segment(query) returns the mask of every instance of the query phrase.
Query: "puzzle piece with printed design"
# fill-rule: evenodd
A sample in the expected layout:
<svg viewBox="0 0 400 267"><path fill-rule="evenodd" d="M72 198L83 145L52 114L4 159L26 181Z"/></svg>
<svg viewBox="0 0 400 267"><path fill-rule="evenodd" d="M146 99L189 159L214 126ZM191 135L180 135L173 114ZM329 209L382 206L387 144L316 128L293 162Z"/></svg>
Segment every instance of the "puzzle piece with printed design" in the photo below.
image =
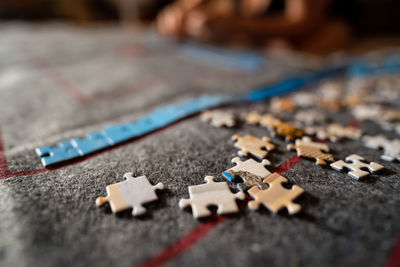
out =
<svg viewBox="0 0 400 267"><path fill-rule="evenodd" d="M250 135L241 136L237 135L233 135L232 139L236 141L234 144L234 146L240 149L242 149L238 152L239 156L248 156L248 154L250 154L256 157L261 160L262 159L267 155L268 151L275 149L275 145L269 141L271 141L272 140L268 137L262 137L261 139L257 137Z"/></svg>
<svg viewBox="0 0 400 267"><path fill-rule="evenodd" d="M379 171L383 169L385 167L375 162L366 163L364 162L364 158L356 154L353 154L345 158L345 161L341 160L335 162L329 165L333 168L338 171L341 171L345 169L349 169L348 175L354 179L359 180L367 176L371 173L374 173ZM365 171L365 169L367 170L369 171Z"/></svg>
<svg viewBox="0 0 400 267"><path fill-rule="evenodd" d="M146 176L134 177L133 178L132 173L127 173L124 175L125 181L109 185L106 187L107 195L106 197L98 197L96 200L96 206L103 206L107 201L110 205L112 212L114 213L131 208L133 208L132 213L133 216L137 216L142 215L146 213L146 209L143 204L157 200L158 198L154 190L160 190L164 189L163 183L159 183L153 186L148 180Z"/></svg>
<svg viewBox="0 0 400 267"><path fill-rule="evenodd" d="M243 161L238 157L232 158L232 163L236 163L236 166L231 168L227 170L222 173L224 177L231 181L235 181L235 176L240 176L243 181L242 183L239 183L238 187L243 191L248 191L246 190L255 185L259 186L261 189L265 189L269 186L263 183L263 179L267 177L267 176L271 174L264 166L271 165L269 161L265 159L260 163L252 159L250 159Z"/></svg>
<svg viewBox="0 0 400 267"><path fill-rule="evenodd" d="M379 136L367 136L363 137L363 141L365 146L369 148L376 149L383 149L383 154L381 155L381 159L388 161L400 161L400 141L399 139L395 139L391 140L382 135L377 135Z"/></svg>
<svg viewBox="0 0 400 267"><path fill-rule="evenodd" d="M231 127L235 126L236 120L235 122L235 117L233 113L219 110L206 110L208 111L204 111L201 115L201 119L204 121L211 121L211 124L216 127L223 127L223 126L227 127Z"/></svg>
<svg viewBox="0 0 400 267"><path fill-rule="evenodd" d="M296 150L299 157L313 158L316 160L316 164L321 165L326 165L328 160L329 161L334 161L334 159L332 155L325 152L329 152L329 148L327 144L323 144L311 141L311 137L304 137L301 139L297 139L294 144L288 144L287 147L288 150Z"/></svg>
<svg viewBox="0 0 400 267"><path fill-rule="evenodd" d="M286 207L290 215L298 213L301 209L301 205L293 202L296 198L300 196L304 191L304 189L296 185L294 185L289 189L286 188L281 184L289 182L286 178L277 173L273 173L262 181L270 186L267 189L263 190L256 186L254 186L248 190L249 195L255 199L249 202L248 205L250 209L255 210L259 209L260 205L264 206L268 209L274 214L276 214L282 208Z"/></svg>
<svg viewBox="0 0 400 267"><path fill-rule="evenodd" d="M273 116L267 114L259 117L259 121L258 122L261 126L266 127L271 131L274 136L283 136L288 141L292 140L296 138L302 137L305 133L304 131L293 124L283 122L279 119ZM256 118L256 114L252 114L252 118Z"/></svg>
<svg viewBox="0 0 400 267"><path fill-rule="evenodd" d="M188 188L190 197L189 199L181 199L179 202L179 207L182 209L188 206L191 206L192 212L194 218L200 218L205 217L213 215L209 207L212 206L217 206L217 214L228 214L238 212L239 210L236 200L244 200L246 195L242 192L232 193L229 188L227 182L215 182L213 176L206 176L205 178L206 184L195 185Z"/></svg>

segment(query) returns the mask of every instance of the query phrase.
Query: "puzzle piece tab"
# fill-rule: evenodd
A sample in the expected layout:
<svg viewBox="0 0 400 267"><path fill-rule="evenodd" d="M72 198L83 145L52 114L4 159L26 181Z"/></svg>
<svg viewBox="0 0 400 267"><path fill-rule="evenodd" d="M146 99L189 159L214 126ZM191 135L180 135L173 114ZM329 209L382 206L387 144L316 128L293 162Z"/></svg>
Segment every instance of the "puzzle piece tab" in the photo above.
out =
<svg viewBox="0 0 400 267"><path fill-rule="evenodd" d="M272 174L264 167L267 165L271 165L269 161L265 159L260 163L252 159L249 159L245 161L241 161L240 157L236 157L232 159L232 163L236 163L236 166L231 168L227 170L222 173L225 177L231 181L234 181L235 175L239 176L243 179L243 183L239 187L242 191L246 191L249 188L255 185L259 186L262 189L266 189L267 185L263 183L263 179Z"/></svg>
<svg viewBox="0 0 400 267"><path fill-rule="evenodd" d="M147 211L143 204L157 200L158 198L154 190L160 190L164 189L163 183L159 183L155 185L150 184L146 176L134 177L133 178L132 173L126 173L123 177L127 179L125 181L109 185L106 188L107 193L107 197L100 197L96 199L96 205L100 206L108 202L109 202L112 212L114 213L131 208L133 208L132 213L133 216L137 216L142 215Z"/></svg>
<svg viewBox="0 0 400 267"><path fill-rule="evenodd" d="M372 162L368 163L362 162L364 158L356 154L353 154L345 158L346 162L342 160L337 161L329 165L334 169L340 171L346 168L350 170L352 170L347 174L356 180L359 180L369 175L369 172L373 173L383 169L385 167L375 162ZM364 169L368 169L368 171L362 170Z"/></svg>
<svg viewBox="0 0 400 267"><path fill-rule="evenodd" d="M238 153L240 157L241 156L248 156L248 154L251 154L261 160L262 159L267 155L267 153L275 148L275 145L270 142L271 139L268 137L262 137L261 139L251 135L246 135L242 137L238 135L234 135L231 139L236 140L234 146L241 149ZM265 149L267 150L262 150Z"/></svg>
<svg viewBox="0 0 400 267"><path fill-rule="evenodd" d="M249 201L248 205L251 210L257 210L261 204L265 206L268 209L274 214L276 214L282 208L286 207L290 215L297 213L301 210L301 205L300 205L292 201L301 195L304 191L304 189L294 184L291 189L284 188L282 184L289 182L286 178L277 173L273 173L263 180L264 183L269 184L269 188L262 190L258 187L254 186L247 191L255 200Z"/></svg>
<svg viewBox="0 0 400 267"><path fill-rule="evenodd" d="M206 110L208 111L204 111L201 115L201 119L204 121L211 121L211 124L216 127L223 127L223 126L227 127L231 127L235 126L235 118L233 113L227 112L219 110L211 110L213 111Z"/></svg>
<svg viewBox="0 0 400 267"><path fill-rule="evenodd" d="M316 164L321 165L325 165L328 163L325 161L334 161L334 159L332 155L328 153L323 153L325 152L329 152L329 148L328 145L315 142L311 141L311 138L307 137L303 137L302 139L297 139L294 146L294 144L290 144L286 147L289 149L295 149L297 152L297 156L301 157L300 156L309 158L313 158L316 160Z"/></svg>
<svg viewBox="0 0 400 267"><path fill-rule="evenodd" d="M202 184L194 186L189 186L190 199L181 199L179 202L179 207L184 208L190 205L192 208L193 218L200 218L212 215L209 206L213 205L217 206L217 214L225 214L234 213L239 211L236 201L236 199L244 200L245 194L242 192L232 193L229 188L226 182L215 182L213 176L206 176L205 178L206 184Z"/></svg>

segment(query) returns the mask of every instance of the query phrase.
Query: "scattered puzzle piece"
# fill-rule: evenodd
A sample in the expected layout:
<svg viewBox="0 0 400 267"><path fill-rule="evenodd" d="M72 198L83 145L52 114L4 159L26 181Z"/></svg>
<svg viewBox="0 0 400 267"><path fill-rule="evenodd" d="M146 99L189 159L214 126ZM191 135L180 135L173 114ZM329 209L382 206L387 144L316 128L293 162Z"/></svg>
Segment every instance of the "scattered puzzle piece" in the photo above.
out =
<svg viewBox="0 0 400 267"><path fill-rule="evenodd" d="M213 205L217 206L217 214L225 214L234 213L240 211L235 200L238 199L242 200L245 198L245 194L242 192L232 193L229 188L226 182L215 182L213 176L206 176L205 178L206 184L202 184L194 186L189 186L190 199L181 199L179 202L179 207L184 208L190 205L192 208L193 218L200 218L212 215L209 206Z"/></svg>
<svg viewBox="0 0 400 267"><path fill-rule="evenodd" d="M295 126L297 125L282 122L281 120L275 117L268 114L264 115L260 115L256 113L250 113L246 119L248 123L255 124L259 124L264 127L266 127L271 131L274 136L283 136L287 140L292 140L299 137L303 136L305 132L301 129Z"/></svg>
<svg viewBox="0 0 400 267"><path fill-rule="evenodd" d="M264 177L265 178L272 173L265 168L265 166L270 165L269 161L265 159L260 163L252 159L249 159L245 161L241 161L240 157L236 157L232 159L232 163L236 163L236 166L229 169L223 172L224 176L231 181L233 181L236 175L240 176L243 180L242 184L239 188L243 191L245 191L252 186L257 185L262 189L266 189L267 187L263 182Z"/></svg>
<svg viewBox="0 0 400 267"><path fill-rule="evenodd" d="M348 127L344 126L335 123L333 124L328 125L328 127L317 127L309 126L304 128L305 132L310 135L315 135L316 138L320 140L328 140L332 142L335 142L341 139L346 138L357 140L361 137L363 131L355 127L347 126Z"/></svg>
<svg viewBox="0 0 400 267"><path fill-rule="evenodd" d="M365 146L373 149L383 149L383 154L381 155L381 159L388 161L400 161L400 140L396 139L392 140L387 139L386 137L382 135L377 135L379 136L367 136L363 137L363 141Z"/></svg>
<svg viewBox="0 0 400 267"><path fill-rule="evenodd" d="M330 124L328 127L328 133L331 135L333 135L340 139L341 138L347 138L357 140L361 137L362 133L362 130L355 127L347 126L343 126L339 124L335 123L334 124Z"/></svg>
<svg viewBox="0 0 400 267"><path fill-rule="evenodd" d="M329 165L334 169L340 171L346 168L350 170L352 170L347 174L356 180L359 180L369 175L369 172L373 173L383 169L385 167L375 162L366 163L362 162L364 158L356 154L353 154L345 158L346 162L342 160L337 161ZM362 170L364 169L368 169L368 171Z"/></svg>
<svg viewBox="0 0 400 267"><path fill-rule="evenodd" d="M243 116L244 118L247 123L253 125L259 124L261 119L262 115L256 112L249 112L251 113L243 114Z"/></svg>
<svg viewBox="0 0 400 267"><path fill-rule="evenodd" d="M272 131L274 136L276 135L285 137L285 140L290 141L294 139L302 137L305 133L302 129L300 129L293 124L285 123L282 122L278 124L277 125L270 128Z"/></svg>
<svg viewBox="0 0 400 267"><path fill-rule="evenodd" d="M304 128L305 132L309 135L313 135L319 140L328 140L332 142L334 142L338 141L338 138L330 133L328 132L327 128L324 127L308 126Z"/></svg>
<svg viewBox="0 0 400 267"><path fill-rule="evenodd" d="M268 137L262 137L261 139L251 135L246 135L242 137L238 135L234 135L231 139L236 140L234 146L241 149L238 153L240 157L241 156L248 156L249 153L258 158L259 159L263 159L267 154L267 153L275 148L275 145L270 142L271 139ZM262 149L267 149L265 150Z"/></svg>
<svg viewBox="0 0 400 267"><path fill-rule="evenodd" d="M357 106L352 109L352 113L355 118L362 121L363 120L372 120L379 119L380 115L381 117L382 110L380 106L376 105L370 105L362 104Z"/></svg>
<svg viewBox="0 0 400 267"><path fill-rule="evenodd" d="M290 112L294 111L296 107L292 100L288 98L282 98L276 97L271 99L271 108L272 112L278 113L283 112Z"/></svg>
<svg viewBox="0 0 400 267"><path fill-rule="evenodd" d="M313 158L316 160L316 164L321 165L325 165L328 163L325 161L333 161L334 159L332 155L328 153L323 153L325 152L329 152L329 148L328 145L315 142L311 141L311 138L307 137L303 137L302 139L297 139L294 146L294 144L288 144L287 147L289 149L294 149L297 151L297 155L300 156L309 158Z"/></svg>
<svg viewBox="0 0 400 267"><path fill-rule="evenodd" d="M286 183L289 181L284 177L275 172L269 176L263 180L264 183L269 184L269 188L265 190L261 190L258 186L254 186L247 191L255 200L250 201L248 204L249 208L253 210L257 210L261 204L268 208L272 213L276 214L282 208L286 207L290 215L297 213L301 210L301 205L292 202L305 191L304 189L294 184L290 190L282 186L282 183Z"/></svg>
<svg viewBox="0 0 400 267"><path fill-rule="evenodd" d="M322 100L319 102L319 106L322 108L334 111L339 111L343 108L343 104L341 103L344 101L338 100L328 100L324 99L326 100Z"/></svg>
<svg viewBox="0 0 400 267"><path fill-rule="evenodd" d="M164 189L163 183L159 183L155 185L150 184L146 176L134 177L133 178L132 173L126 173L123 177L127 179L125 181L109 185L106 188L107 193L107 197L100 197L96 199L96 205L100 206L108 202L109 202L112 212L114 213L131 208L133 208L132 213L133 216L137 216L142 215L146 212L146 208L142 206L144 204L158 199L155 190L160 190Z"/></svg>
<svg viewBox="0 0 400 267"><path fill-rule="evenodd" d="M312 125L324 122L327 119L325 114L320 111L313 109L309 110L300 111L295 115L295 119L305 125Z"/></svg>
<svg viewBox="0 0 400 267"><path fill-rule="evenodd" d="M362 140L365 146L369 148L375 149L379 149L381 148L383 149L391 145L392 142L384 136L382 135L378 135L376 136L364 136Z"/></svg>
<svg viewBox="0 0 400 267"><path fill-rule="evenodd" d="M305 107L309 107L314 106L317 101L318 96L314 93L308 92L298 92L294 94L293 94L291 98L294 103L298 106L303 108Z"/></svg>
<svg viewBox="0 0 400 267"><path fill-rule="evenodd" d="M233 114L229 112L225 112L220 110L211 110L213 111L206 110L208 111L204 111L201 115L201 119L204 121L211 121L211 124L216 127L220 127L224 126L229 127L233 127L235 124L235 118Z"/></svg>

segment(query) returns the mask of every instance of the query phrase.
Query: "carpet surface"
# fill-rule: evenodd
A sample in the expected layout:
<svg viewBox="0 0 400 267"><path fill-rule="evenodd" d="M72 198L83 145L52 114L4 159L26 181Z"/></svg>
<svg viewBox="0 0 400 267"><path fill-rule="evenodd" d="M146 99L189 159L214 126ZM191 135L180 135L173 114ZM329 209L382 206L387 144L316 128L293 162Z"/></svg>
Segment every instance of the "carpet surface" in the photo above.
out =
<svg viewBox="0 0 400 267"><path fill-rule="evenodd" d="M206 93L239 93L261 85L272 84L284 77L308 73L325 64L299 55L266 59L260 71L246 72L227 68L224 64L205 62L180 53L179 47L150 32L142 31L123 31L113 27L79 28L58 24L41 25L3 24L1 28L0 49L0 266L137 266L143 264L149 266L354 266L395 266L396 244L400 230L400 164L380 160L380 152L366 148L358 141L346 140L329 144L335 159L343 159L353 152L385 166L385 170L364 182L357 182L345 174L326 167L317 167L312 160L297 158L295 152L287 151L284 139L272 138L278 149L269 154L270 170L276 169L291 182L304 188L306 193L296 201L304 207L300 214L291 217L284 211L274 216L265 209L255 212L248 210L245 202L238 202L242 209L237 215L218 217L199 221L192 218L191 211L178 209L179 198L188 198L188 186L202 183L205 175L214 175L218 181L224 181L221 172L233 166L230 160L238 154L231 138L234 133L271 136L265 128L243 124L231 129L213 127L194 116L122 145L54 168L44 169L34 147L49 145L105 128L108 124L132 121L151 112L154 108L170 104ZM129 211L114 215L108 207L95 207L95 199L106 194L105 186L122 180L125 172L133 172L135 176L146 175L153 184L163 182L167 189L159 194L159 201L146 205L149 214L140 218L132 218ZM266 109L267 103L230 105L223 108L238 113ZM373 122L361 122L358 127L370 135L382 133L395 139L396 133L382 130ZM347 125L354 123L354 118L347 112L329 112L330 120ZM231 191L238 191L231 182Z"/></svg>

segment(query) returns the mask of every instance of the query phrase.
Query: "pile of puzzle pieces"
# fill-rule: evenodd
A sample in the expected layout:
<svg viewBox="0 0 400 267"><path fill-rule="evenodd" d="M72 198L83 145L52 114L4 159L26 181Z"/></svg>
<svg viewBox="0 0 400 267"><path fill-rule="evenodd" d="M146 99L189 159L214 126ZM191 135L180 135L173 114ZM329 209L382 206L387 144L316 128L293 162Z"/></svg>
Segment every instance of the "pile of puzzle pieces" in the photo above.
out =
<svg viewBox="0 0 400 267"><path fill-rule="evenodd" d="M329 148L329 142L340 142L343 138L359 142L372 149L382 149L381 159L387 161L400 161L400 139L389 139L382 135L374 136L366 135L358 128L329 121L329 114L333 112L349 111L358 121L371 120L384 129L394 131L400 134L400 109L396 109L396 101L400 99L400 78L394 75L378 75L376 76L361 77L355 76L345 81L333 80L327 81L310 90L295 93L283 98L273 98L270 102L266 102L264 111L253 111L238 115L233 112L222 110L209 110L201 113L201 119L216 127L236 128L243 124L256 125L267 128L271 136L258 137L248 134L241 136L236 134L232 135L233 145L238 149L238 155L231 160L236 165L221 172L228 182L216 182L213 176L206 176L204 184L188 186L190 199L180 199L179 208L191 207L193 217L200 218L212 215L210 207L215 206L218 215L239 212L236 200L245 200L247 193L248 209L257 210L262 205L274 215L285 207L290 215L298 213L301 209L301 205L294 202L305 190L297 185L286 186L290 181L279 173L268 171L271 162L266 158L278 147L272 139L281 138L286 141L286 150L296 151L297 156L314 160L317 166L326 166L333 170L346 172L354 180L361 181L371 174L374 174L384 169L384 165L374 162L368 162L362 155L352 154L342 159L335 159ZM145 176L134 178L131 173L124 175L126 181L107 186L108 197L101 197L96 200L97 206L109 202L113 213L133 207L133 216L142 215L146 211L142 204L158 199L155 190L164 188L164 184L151 185ZM239 190L233 194L230 187L233 183ZM294 121L289 120L282 117L294 119Z"/></svg>

